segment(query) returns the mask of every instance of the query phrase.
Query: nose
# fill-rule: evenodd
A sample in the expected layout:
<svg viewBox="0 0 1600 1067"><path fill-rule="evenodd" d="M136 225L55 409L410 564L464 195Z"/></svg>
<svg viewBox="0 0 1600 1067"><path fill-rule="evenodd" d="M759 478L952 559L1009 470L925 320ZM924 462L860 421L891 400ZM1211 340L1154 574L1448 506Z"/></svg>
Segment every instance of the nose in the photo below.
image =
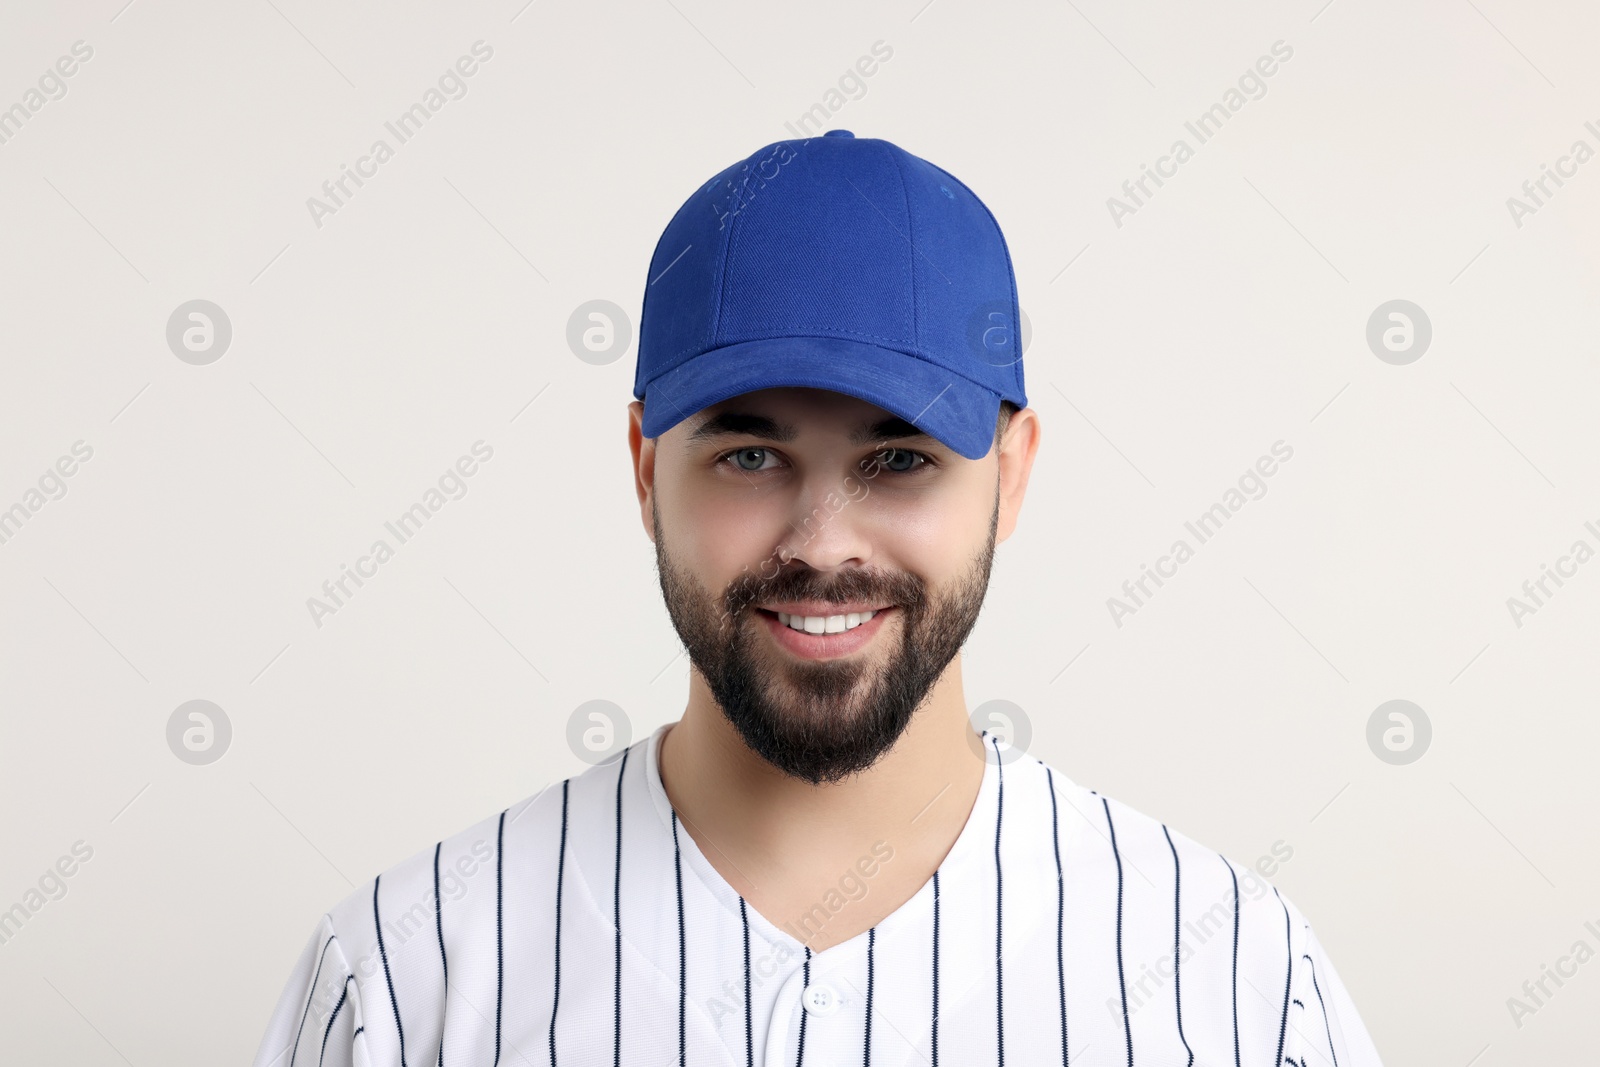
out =
<svg viewBox="0 0 1600 1067"><path fill-rule="evenodd" d="M778 545L779 561L786 565L796 559L818 571L829 571L847 564L866 564L872 557L872 524L865 505L865 484L854 478L847 484L836 479L808 478L795 496L787 516L788 525Z"/></svg>

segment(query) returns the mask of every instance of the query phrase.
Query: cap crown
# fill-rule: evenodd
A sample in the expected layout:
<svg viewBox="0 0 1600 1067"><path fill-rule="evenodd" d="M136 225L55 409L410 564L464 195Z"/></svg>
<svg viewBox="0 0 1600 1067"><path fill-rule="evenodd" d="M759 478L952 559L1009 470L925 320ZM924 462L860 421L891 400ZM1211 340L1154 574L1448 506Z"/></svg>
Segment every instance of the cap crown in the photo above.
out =
<svg viewBox="0 0 1600 1067"><path fill-rule="evenodd" d="M880 139L855 138L847 131L832 131L821 137L773 142L718 174L688 198L672 219L655 248L643 305L634 395L643 400L650 380L705 352L741 342L782 337L826 337L865 342L925 359L1025 406L1015 281L1005 241L991 213L965 185L938 167Z"/></svg>

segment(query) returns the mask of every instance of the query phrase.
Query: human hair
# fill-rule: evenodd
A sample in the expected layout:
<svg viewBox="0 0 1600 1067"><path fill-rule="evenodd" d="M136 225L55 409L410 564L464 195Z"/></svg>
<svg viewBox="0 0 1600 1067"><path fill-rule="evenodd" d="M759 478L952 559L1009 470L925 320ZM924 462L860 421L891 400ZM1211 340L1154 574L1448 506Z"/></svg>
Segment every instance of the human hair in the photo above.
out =
<svg viewBox="0 0 1600 1067"><path fill-rule="evenodd" d="M1019 406L1012 401L1003 399L1000 405L994 443L997 450L1000 446L1004 435L1009 426L1010 420L1015 413L1020 410Z"/></svg>

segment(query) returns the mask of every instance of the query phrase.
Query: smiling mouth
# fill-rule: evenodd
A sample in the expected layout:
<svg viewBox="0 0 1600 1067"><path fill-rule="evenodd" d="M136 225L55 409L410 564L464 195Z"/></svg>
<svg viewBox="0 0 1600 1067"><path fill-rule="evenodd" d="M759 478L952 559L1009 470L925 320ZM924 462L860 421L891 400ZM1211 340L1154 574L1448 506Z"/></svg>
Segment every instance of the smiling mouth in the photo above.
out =
<svg viewBox="0 0 1600 1067"><path fill-rule="evenodd" d="M849 632L866 623L886 608L824 616L806 616L757 608L758 612L771 618L797 632L812 635L832 634Z"/></svg>
<svg viewBox="0 0 1600 1067"><path fill-rule="evenodd" d="M754 609L777 645L788 654L804 660L830 660L862 653L874 643L878 634L895 612L893 606L874 610L830 616L800 616L759 608Z"/></svg>

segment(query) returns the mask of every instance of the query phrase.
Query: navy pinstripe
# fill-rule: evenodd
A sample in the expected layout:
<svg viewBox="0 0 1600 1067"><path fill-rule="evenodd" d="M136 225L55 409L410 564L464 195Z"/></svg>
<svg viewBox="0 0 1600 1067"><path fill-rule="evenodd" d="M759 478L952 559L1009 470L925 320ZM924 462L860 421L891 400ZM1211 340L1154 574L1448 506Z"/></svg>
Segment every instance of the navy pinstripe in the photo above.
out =
<svg viewBox="0 0 1600 1067"><path fill-rule="evenodd" d="M501 1031L504 973L503 900L503 844L506 810L502 810L497 822L496 859L496 999L494 1064L498 1065L500 1056L502 1035Z"/></svg>
<svg viewBox="0 0 1600 1067"><path fill-rule="evenodd" d="M753 1039L751 1005L751 979L748 914L745 899L741 894L739 900L743 939L744 993L745 1017L746 1059L747 1067L753 1067Z"/></svg>
<svg viewBox="0 0 1600 1067"><path fill-rule="evenodd" d="M1174 870L1174 949L1173 957L1174 979L1174 999L1178 1032L1188 1055L1188 1067L1192 1067L1194 1060L1194 1054L1183 1031L1182 1018L1181 983L1179 967L1181 956L1180 948L1181 914L1181 871L1178 853L1165 824L1162 824L1162 830L1173 856Z"/></svg>
<svg viewBox="0 0 1600 1067"><path fill-rule="evenodd" d="M616 790L616 839L614 897L615 957L614 1004L614 1067L620 1067L620 1038L622 1013L621 990L621 954L622 936L620 915L623 817L622 806L624 776L630 749L624 749L619 765Z"/></svg>
<svg viewBox="0 0 1600 1067"><path fill-rule="evenodd" d="M802 1067L804 1056L805 1035L806 1027L806 1018L809 1012L801 1011L800 1016L798 1050L796 1062L796 1067ZM811 951L808 944L804 947L805 955L805 961L803 965L802 989L810 985L810 967Z"/></svg>
<svg viewBox="0 0 1600 1067"><path fill-rule="evenodd" d="M438 940L445 993L445 1004L447 1010L449 984L448 975L448 966L444 941L442 933L442 914L439 872L439 859L443 841L436 843L433 866L436 931ZM440 1042L436 1067L443 1067L443 1057L444 1031L441 1026ZM446 1009L441 1014L448 1015Z"/></svg>
<svg viewBox="0 0 1600 1067"><path fill-rule="evenodd" d="M991 743L994 747L998 780L995 842L994 847L996 878L996 958L995 963L996 997L997 1050L999 1067L1004 1067L1004 1042L1001 933L1004 910L1002 893L1000 844L1003 809L1003 765L1000 758L997 738L991 738Z"/></svg>
<svg viewBox="0 0 1600 1067"><path fill-rule="evenodd" d="M302 1014L299 1031L297 1033L294 1049L291 1055L290 1067L293 1067L297 1053L300 1036L303 1032L304 1024L317 988L317 983L320 978L320 972L329 946L334 941L334 936L330 935L324 943L319 957L319 961L311 985L311 991L307 998L306 1004Z"/></svg>
<svg viewBox="0 0 1600 1067"><path fill-rule="evenodd" d="M939 976L939 873L936 869L933 875L933 936L932 980L931 1067L938 1067Z"/></svg>
<svg viewBox="0 0 1600 1067"><path fill-rule="evenodd" d="M570 778L562 782L562 809L560 839L558 847L557 877L555 903L554 956L554 986L549 1034L550 1067L556 1067L556 1052L555 1035L560 986L561 907L568 822L568 811ZM498 1060L498 1033L496 1059Z"/></svg>
<svg viewBox="0 0 1600 1067"><path fill-rule="evenodd" d="M319 1056L319 1065L321 1064L326 1054L327 1043L335 1021L347 998L349 989L349 983L354 980L354 974L347 976L341 996L327 1022Z"/></svg>
<svg viewBox="0 0 1600 1067"><path fill-rule="evenodd" d="M1106 817L1117 873L1116 944L1117 966L1122 1013L1124 1023L1127 1060L1129 1067L1133 1067L1133 1055L1130 1018L1127 1003L1122 940L1124 886L1121 859L1116 840L1115 826L1110 813L1107 799L1102 796L1101 801Z"/></svg>
<svg viewBox="0 0 1600 1067"><path fill-rule="evenodd" d="M871 1033L874 972L874 948L876 926L868 930L867 973L867 984L865 1008L864 1053L864 1067L870 1067L872 1046Z"/></svg>
<svg viewBox="0 0 1600 1067"><path fill-rule="evenodd" d="M674 861L677 899L677 913L679 937L679 994L678 1007L679 1029L679 1067L686 1067L686 949L681 858L677 832L677 817L674 809L671 813L671 823L674 846Z"/></svg>
<svg viewBox="0 0 1600 1067"><path fill-rule="evenodd" d="M1060 852L1058 808L1051 770L1046 766L1046 782L1051 801L1052 821L1052 840L1057 876L1057 917L1056 950L1058 969L1058 993L1060 1009L1062 1044L1062 1067L1068 1067L1070 1057L1069 1050L1068 1024L1065 995L1064 942L1064 875Z"/></svg>
<svg viewBox="0 0 1600 1067"><path fill-rule="evenodd" d="M381 875L374 878L373 903L373 915L379 948L397 1030L402 1067L406 1067L403 1028L382 935L382 926L379 911L378 897Z"/></svg>
<svg viewBox="0 0 1600 1067"><path fill-rule="evenodd" d="M1233 933L1232 984L1232 1011L1236 1067L1240 1066L1240 1041L1238 1023L1238 951L1240 915L1237 876L1232 864L1219 855L1228 868L1232 882L1234 926Z"/></svg>
<svg viewBox="0 0 1600 1067"><path fill-rule="evenodd" d="M1291 920L1286 906L1276 887L1272 888L1284 911L1286 952L1287 960L1284 999L1277 1052L1273 1061L1276 1065L1282 1061L1287 1025L1288 1012L1293 972L1292 935Z"/></svg>
<svg viewBox="0 0 1600 1067"><path fill-rule="evenodd" d="M1314 990L1317 994L1323 1017L1325 1034L1328 1038L1330 1054L1334 1067L1338 1065L1337 1055L1334 1049L1326 1007L1317 981L1314 964L1309 969L1312 976ZM1303 954L1303 957L1308 963L1312 963L1311 956Z"/></svg>

